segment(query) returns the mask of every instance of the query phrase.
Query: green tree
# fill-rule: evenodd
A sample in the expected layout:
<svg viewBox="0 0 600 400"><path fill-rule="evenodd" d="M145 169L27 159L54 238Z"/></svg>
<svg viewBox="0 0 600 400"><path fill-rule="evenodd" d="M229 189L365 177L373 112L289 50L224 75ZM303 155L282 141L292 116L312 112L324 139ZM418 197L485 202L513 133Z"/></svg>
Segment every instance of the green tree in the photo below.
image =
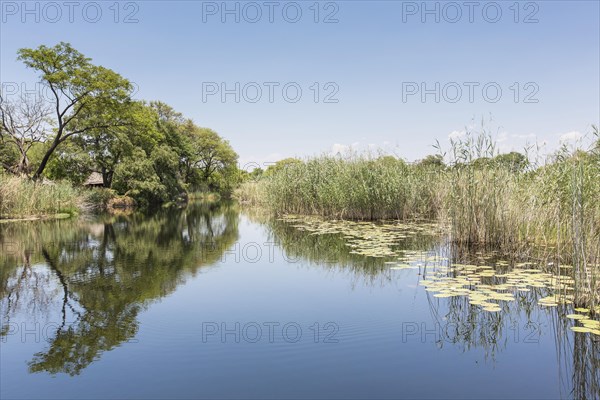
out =
<svg viewBox="0 0 600 400"><path fill-rule="evenodd" d="M191 132L190 143L191 150L189 159L187 160L188 168L197 170L202 183L206 184L210 190L217 190L223 186L223 177L230 177L237 172L237 164L238 156L229 143L212 130L207 128L196 128Z"/></svg>
<svg viewBox="0 0 600 400"><path fill-rule="evenodd" d="M302 161L296 158L287 158L278 161L273 164L268 166L265 172L265 176L271 176L275 174L285 170L288 166L300 164L302 163Z"/></svg>
<svg viewBox="0 0 600 400"><path fill-rule="evenodd" d="M167 192L166 188L161 182L154 169L154 165L153 160L148 157L144 150L136 148L129 157L125 158L116 168L114 176L113 188L120 193L125 194L134 198L142 208L146 207L158 202L167 201Z"/></svg>
<svg viewBox="0 0 600 400"><path fill-rule="evenodd" d="M506 168L513 172L521 172L530 164L526 156L520 153L516 152L509 152L511 153L500 154L493 158L493 162L497 165L501 167Z"/></svg>
<svg viewBox="0 0 600 400"><path fill-rule="evenodd" d="M250 179L257 180L261 178L264 174L265 171L262 169L263 168L257 167L249 173Z"/></svg>
<svg viewBox="0 0 600 400"><path fill-rule="evenodd" d="M92 107L83 114L83 119L89 123L94 119L98 122L94 125L101 125L101 121L110 120L116 122L112 126L93 128L80 135L82 139L78 141L83 151L89 154L92 162L92 169L102 174L104 187L110 188L117 165L122 162L124 158L130 156L135 148L142 148L146 153L150 153L163 138L156 125L157 115L153 110L141 102L133 101L128 101L108 107L100 108Z"/></svg>
<svg viewBox="0 0 600 400"><path fill-rule="evenodd" d="M154 149L151 155L151 159L154 171L160 182L163 187L164 192L166 196L163 200L165 201L177 199L184 191L179 174L179 159L176 150L165 144L163 144Z"/></svg>
<svg viewBox="0 0 600 400"><path fill-rule="evenodd" d="M441 155L437 154L435 155L429 155L424 158L417 163L417 166L424 167L430 167L441 168L445 167L445 164Z"/></svg>
<svg viewBox="0 0 600 400"><path fill-rule="evenodd" d="M0 164L3 169L12 173L15 169L15 165L17 165L19 161L19 153L17 149L10 143L7 136L0 135Z"/></svg>
<svg viewBox="0 0 600 400"><path fill-rule="evenodd" d="M91 60L73 48L70 44L62 42L53 47L41 46L35 49L22 48L18 52L18 60L22 61L26 66L40 73L40 78L48 87L53 96L54 122L56 129L49 146L40 163L34 175L34 179L40 178L46 166L57 147L69 139L94 129L107 128L121 124L120 120L115 121L96 118L90 120L80 117L91 108L100 110L106 107L111 108L116 104L128 100L133 86L128 81L112 70L92 64Z"/></svg>
<svg viewBox="0 0 600 400"><path fill-rule="evenodd" d="M494 164L491 158L487 157L479 157L470 162L470 165L476 168L477 169L481 169L485 168L490 167Z"/></svg>
<svg viewBox="0 0 600 400"><path fill-rule="evenodd" d="M47 165L45 175L52 180L68 180L75 184L82 184L93 169L93 163L88 152L84 151L76 139L65 143L55 151ZM40 153L41 157L45 154L48 144L44 144L42 149L34 153ZM34 163L37 163L35 159L36 158L34 154Z"/></svg>

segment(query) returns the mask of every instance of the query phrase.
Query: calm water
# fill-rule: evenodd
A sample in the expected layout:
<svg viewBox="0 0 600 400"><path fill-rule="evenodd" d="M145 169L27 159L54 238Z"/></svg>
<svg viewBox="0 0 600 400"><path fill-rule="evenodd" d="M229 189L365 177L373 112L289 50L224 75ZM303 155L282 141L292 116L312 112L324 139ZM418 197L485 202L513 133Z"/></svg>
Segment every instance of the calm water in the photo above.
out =
<svg viewBox="0 0 600 400"><path fill-rule="evenodd" d="M0 287L2 330L0 349L0 398L472 398L599 398L599 344L590 334L573 334L557 308L539 308L535 291L523 294L508 311L482 314L459 298L435 298L420 285L421 269L391 270L382 260L351 254L339 235L310 235L279 221L264 221L240 212L232 205L190 205L186 210L145 216L120 216L0 225ZM445 253L438 238L417 236L397 244L408 249Z"/></svg>

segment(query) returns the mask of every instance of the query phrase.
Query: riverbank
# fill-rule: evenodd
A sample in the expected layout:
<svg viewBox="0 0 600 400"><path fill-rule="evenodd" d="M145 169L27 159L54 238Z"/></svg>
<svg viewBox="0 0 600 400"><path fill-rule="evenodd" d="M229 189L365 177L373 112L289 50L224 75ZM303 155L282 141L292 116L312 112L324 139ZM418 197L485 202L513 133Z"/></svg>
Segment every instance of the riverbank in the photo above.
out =
<svg viewBox="0 0 600 400"><path fill-rule="evenodd" d="M487 137L469 137L453 144L449 163L444 163L443 158L431 156L420 162L409 163L391 156L322 156L291 163L269 175L244 183L234 194L239 203L263 207L278 215L290 214L315 215L327 218L355 220L434 220L451 225L453 241L468 244L486 244L517 249L520 243L542 242L550 246L569 244L586 247L579 249L588 254L598 254L600 250L600 170L600 148L598 144L586 151L563 148L542 163L535 163L520 153L498 154L493 150L494 143Z"/></svg>
<svg viewBox="0 0 600 400"><path fill-rule="evenodd" d="M114 191L102 188L94 188L90 189L74 187L71 183L59 181L55 182L44 181L40 182L34 182L28 178L0 174L0 222L8 222L53 219L63 219L82 214L101 211L115 212L126 209L134 209L137 205L131 197L117 195Z"/></svg>
<svg viewBox="0 0 600 400"><path fill-rule="evenodd" d="M290 163L272 174L244 184L235 194L240 203L262 207L277 216L291 215L316 216L336 220L398 221L431 220L447 226L451 242L461 246L486 248L515 258L525 256L541 249L547 258L573 268L567 275L575 281L575 304L597 304L596 295L600 281L600 195L600 147L597 141L586 150L562 148L543 162L536 162L519 153L498 154L490 137L482 136L468 136L462 140L454 143L446 158L433 157L411 164L392 156L323 156Z"/></svg>
<svg viewBox="0 0 600 400"><path fill-rule="evenodd" d="M44 215L38 216L34 216L18 218L0 218L0 224L6 223L21 222L33 221L46 220L67 219L72 217L72 214L60 213L58 214Z"/></svg>
<svg viewBox="0 0 600 400"><path fill-rule="evenodd" d="M115 190L104 188L93 188L77 187L68 182L62 181L52 181L33 182L30 178L8 175L0 173L0 222L11 222L68 218L76 215L101 212L107 212L111 214L118 214L129 213L140 208L135 199L127 195L120 195ZM149 209L179 207L190 201L214 203L221 201L221 195L215 192L194 192L181 197L181 201L175 201L155 205Z"/></svg>
<svg viewBox="0 0 600 400"><path fill-rule="evenodd" d="M0 219L6 220L47 218L54 215L67 215L71 216L80 213L85 207L85 197L82 191L75 188L70 184L59 182L34 182L27 178L0 174Z"/></svg>

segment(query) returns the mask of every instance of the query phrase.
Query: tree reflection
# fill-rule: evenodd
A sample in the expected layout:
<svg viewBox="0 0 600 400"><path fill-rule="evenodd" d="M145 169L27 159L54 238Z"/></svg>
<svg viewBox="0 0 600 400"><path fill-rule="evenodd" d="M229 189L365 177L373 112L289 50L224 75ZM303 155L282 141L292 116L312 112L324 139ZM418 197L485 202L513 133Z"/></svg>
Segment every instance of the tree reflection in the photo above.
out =
<svg viewBox="0 0 600 400"><path fill-rule="evenodd" d="M342 234L336 234L314 235L309 232L296 229L288 223L258 215L249 215L250 218L267 224L269 228L269 241L275 243L283 249L286 259L294 262L302 260L314 265L328 269L333 272L350 273L355 280L359 279L364 283L371 285L378 282L383 285L392 281L389 265L385 265L387 261L397 260L393 257L365 257L351 252L352 248L347 246L347 241ZM439 240L435 236L425 234L407 237L398 241L394 249L399 250L426 249L433 247Z"/></svg>
<svg viewBox="0 0 600 400"><path fill-rule="evenodd" d="M138 330L138 315L149 304L170 294L190 275L218 260L238 239L238 212L233 206L192 204L186 210L163 212L149 217L144 215L116 216L102 219L6 224L0 226L0 295L4 328L0 334L7 335L6 327L13 316L25 314L39 318L56 313L51 337L47 348L33 357L29 364L30 372L78 374L106 351L134 338ZM600 343L591 335L570 332L572 322L565 317L571 310L567 305L546 309L538 307L538 299L548 295L545 288L532 288L527 292L518 292L516 300L502 305L502 310L495 313L483 312L461 296L444 299L429 297L431 314L439 326L446 327L440 346L457 346L466 352L479 347L491 360L516 341L522 342L539 337L541 328L554 332L560 368L561 386L564 396L582 399L600 399ZM367 283L390 284L394 276L383 258L370 258L351 253L343 235L316 235L295 229L285 222L268 219L258 219L268 227L269 242L274 242L283 249L288 260L303 261L340 273L347 273ZM493 263L494 254L482 261L483 251L449 247L437 238L425 235L407 238L398 243L399 249L428 250L454 261ZM496 272L505 273L512 267L495 265ZM428 268L422 267L417 273L427 276ZM553 326L543 326L549 319Z"/></svg>
<svg viewBox="0 0 600 400"><path fill-rule="evenodd" d="M30 372L40 372L78 374L103 353L133 338L138 330L137 315L151 302L167 296L190 275L203 266L213 264L238 238L238 214L231 206L192 204L182 211L161 212L150 217L141 215L110 217L96 221L60 221L31 224L7 224L1 228L0 244L5 251L1 260L0 291L2 298L2 316L5 327L16 313L25 311L35 319L42 319L52 305L59 309L55 335L51 337L48 349L35 354L29 365Z"/></svg>

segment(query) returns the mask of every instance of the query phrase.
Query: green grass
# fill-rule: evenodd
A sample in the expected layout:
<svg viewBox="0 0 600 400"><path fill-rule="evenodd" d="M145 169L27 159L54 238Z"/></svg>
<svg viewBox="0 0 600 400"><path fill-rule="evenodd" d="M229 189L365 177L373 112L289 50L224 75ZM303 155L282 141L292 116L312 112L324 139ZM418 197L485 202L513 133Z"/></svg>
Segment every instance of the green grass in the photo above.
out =
<svg viewBox="0 0 600 400"><path fill-rule="evenodd" d="M272 175L255 182L246 183L235 193L239 202L263 206L275 214L293 214L316 215L333 218L373 220L388 219L413 220L436 220L449 225L452 242L466 246L481 245L520 255L542 248L546 255L574 266L574 276L579 284L578 291L579 301L599 291L598 273L600 261L600 155L599 146L585 151L562 148L543 163L531 162L518 168L514 165L500 162L493 142L489 136L483 133L475 135L470 134L453 144L446 157L450 162L444 166L429 163L409 164L392 157L351 156L347 158L322 156L291 164Z"/></svg>
<svg viewBox="0 0 600 400"><path fill-rule="evenodd" d="M252 206L258 206L263 205L266 194L265 190L265 186L259 181L255 180L251 180L244 183L234 190L233 195L233 199L237 201L242 204Z"/></svg>
<svg viewBox="0 0 600 400"><path fill-rule="evenodd" d="M108 189L98 188L89 189L75 187L68 182L35 182L28 178L0 173L0 219L4 220L15 219L60 218L71 216L84 212L99 210L105 210L116 196L114 192Z"/></svg>
<svg viewBox="0 0 600 400"><path fill-rule="evenodd" d="M0 218L6 219L13 218L47 217L59 214L66 214L73 215L78 213L82 209L83 205L81 192L68 183L37 183L25 178L0 174Z"/></svg>
<svg viewBox="0 0 600 400"><path fill-rule="evenodd" d="M402 161L389 157L371 159L358 157L345 159L323 156L290 166L269 178L253 184L254 189L242 188L238 193L255 195L243 199L252 203L265 204L276 212L298 214L310 214L351 219L385 219L434 218L440 199L439 194L431 184L440 178L436 169L427 167L413 168ZM257 195L263 198L262 202Z"/></svg>

